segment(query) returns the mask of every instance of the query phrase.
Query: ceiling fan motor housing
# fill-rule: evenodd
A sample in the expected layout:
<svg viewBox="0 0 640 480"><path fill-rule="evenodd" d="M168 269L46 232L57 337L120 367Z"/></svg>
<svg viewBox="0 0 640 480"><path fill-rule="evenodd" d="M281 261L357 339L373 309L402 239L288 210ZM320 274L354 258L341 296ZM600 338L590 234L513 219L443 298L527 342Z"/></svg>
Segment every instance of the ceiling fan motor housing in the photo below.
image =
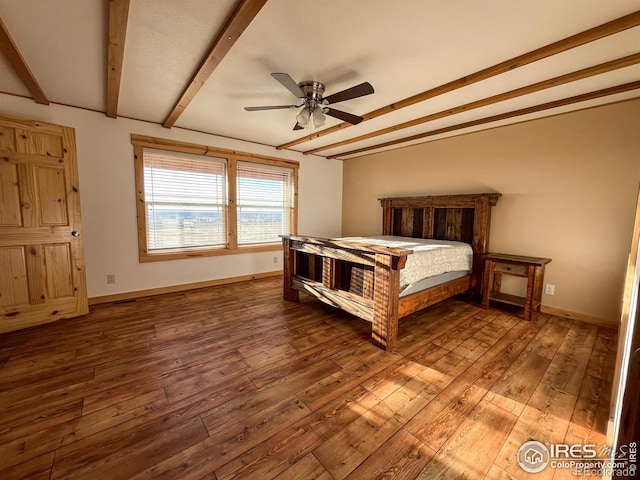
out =
<svg viewBox="0 0 640 480"><path fill-rule="evenodd" d="M305 107L312 109L318 106L322 105L322 100L325 89L324 84L316 81L303 81L298 84L299 87L305 95Z"/></svg>

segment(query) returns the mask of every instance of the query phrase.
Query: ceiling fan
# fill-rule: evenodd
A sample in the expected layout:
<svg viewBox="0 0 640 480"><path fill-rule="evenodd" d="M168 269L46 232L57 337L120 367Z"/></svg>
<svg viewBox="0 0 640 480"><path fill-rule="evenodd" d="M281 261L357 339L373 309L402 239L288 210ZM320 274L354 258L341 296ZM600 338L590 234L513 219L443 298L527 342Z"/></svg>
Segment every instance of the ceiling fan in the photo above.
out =
<svg viewBox="0 0 640 480"><path fill-rule="evenodd" d="M316 81L304 81L297 83L286 73L272 73L271 75L298 98L302 103L295 105L284 105L244 107L246 111L258 111L262 110L302 108L296 117L296 123L293 130L305 129L312 120L316 129L324 124L326 119L325 114L355 125L362 121L363 117L325 106L332 104L375 93L373 88L368 81L323 98L325 85Z"/></svg>

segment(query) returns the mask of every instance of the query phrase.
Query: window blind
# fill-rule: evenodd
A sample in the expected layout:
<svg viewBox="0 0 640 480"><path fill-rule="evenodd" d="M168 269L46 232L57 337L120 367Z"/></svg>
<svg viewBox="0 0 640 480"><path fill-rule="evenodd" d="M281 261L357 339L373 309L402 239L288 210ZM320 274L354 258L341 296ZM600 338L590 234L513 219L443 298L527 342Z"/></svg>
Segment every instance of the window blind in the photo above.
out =
<svg viewBox="0 0 640 480"><path fill-rule="evenodd" d="M293 169L273 166L242 162L238 162L236 191L237 199L238 245L281 242L279 235L291 233L291 221L294 204L293 199Z"/></svg>
<svg viewBox="0 0 640 480"><path fill-rule="evenodd" d="M147 226L147 244L149 251L168 249L215 246L222 246L226 244L225 212L226 200L226 176L225 159L162 151L144 148L143 171Z"/></svg>

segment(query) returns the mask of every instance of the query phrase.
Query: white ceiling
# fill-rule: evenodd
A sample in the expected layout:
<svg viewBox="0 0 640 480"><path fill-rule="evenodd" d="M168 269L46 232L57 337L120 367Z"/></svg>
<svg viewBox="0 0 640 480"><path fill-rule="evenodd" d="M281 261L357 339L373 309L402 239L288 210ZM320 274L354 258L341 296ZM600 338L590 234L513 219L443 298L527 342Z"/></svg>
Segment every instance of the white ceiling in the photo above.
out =
<svg viewBox="0 0 640 480"><path fill-rule="evenodd" d="M276 146L301 138L306 131L292 131L296 110L244 111L245 106L299 103L295 97L269 75L273 72L286 72L297 81L314 80L324 82L328 95L368 80L375 89L375 94L334 105L359 116L640 10L639 0L268 0L174 125L180 127ZM239 0L131 0L128 23L117 115L163 124ZM0 0L0 17L49 101L104 112L106 105L109 1L105 0ZM336 132L290 147L303 152L612 60L640 52L640 27L635 27L530 64ZM640 63L620 69L335 148L320 151L316 155L350 158L342 153L462 123L640 80ZM638 89L394 145L386 149L640 96ZM9 63L0 55L0 92L31 97ZM343 122L329 117L323 129Z"/></svg>

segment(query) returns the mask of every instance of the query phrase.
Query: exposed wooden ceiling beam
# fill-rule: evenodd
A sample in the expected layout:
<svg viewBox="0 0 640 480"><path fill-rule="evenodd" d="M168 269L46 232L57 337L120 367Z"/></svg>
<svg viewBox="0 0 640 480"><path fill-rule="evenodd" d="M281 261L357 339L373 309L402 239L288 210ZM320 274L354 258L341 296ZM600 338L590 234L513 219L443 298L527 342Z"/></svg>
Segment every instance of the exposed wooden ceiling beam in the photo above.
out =
<svg viewBox="0 0 640 480"><path fill-rule="evenodd" d="M49 101L26 62L9 33L2 19L0 17L0 49L20 79L27 88L35 101L40 104L49 105Z"/></svg>
<svg viewBox="0 0 640 480"><path fill-rule="evenodd" d="M640 10L633 13L545 46L445 84L362 115L365 121L429 99L515 69L531 63L634 27L640 25ZM337 125L300 138L276 147L278 149L284 149L348 128L351 124L344 122Z"/></svg>
<svg viewBox="0 0 640 480"><path fill-rule="evenodd" d="M123 60L129 12L130 0L109 0L109 20L108 45L107 90L106 115L113 118L117 117L117 112L121 81Z"/></svg>
<svg viewBox="0 0 640 480"><path fill-rule="evenodd" d="M171 128L229 51L246 28L268 0L241 0L232 14L212 44L209 50L180 98L162 125L167 128Z"/></svg>
<svg viewBox="0 0 640 480"><path fill-rule="evenodd" d="M326 158L333 159L353 155L377 149L421 139L440 134L445 133L516 117L568 105L634 90L640 89L640 81L636 81L625 84L612 87L551 102L504 113L438 129L362 148L329 156Z"/></svg>
<svg viewBox="0 0 640 480"><path fill-rule="evenodd" d="M550 79L472 102L415 119L362 135L319 147L303 152L305 154L314 154L318 152L339 147L414 126L486 106L572 82L640 63L640 52L631 55Z"/></svg>

